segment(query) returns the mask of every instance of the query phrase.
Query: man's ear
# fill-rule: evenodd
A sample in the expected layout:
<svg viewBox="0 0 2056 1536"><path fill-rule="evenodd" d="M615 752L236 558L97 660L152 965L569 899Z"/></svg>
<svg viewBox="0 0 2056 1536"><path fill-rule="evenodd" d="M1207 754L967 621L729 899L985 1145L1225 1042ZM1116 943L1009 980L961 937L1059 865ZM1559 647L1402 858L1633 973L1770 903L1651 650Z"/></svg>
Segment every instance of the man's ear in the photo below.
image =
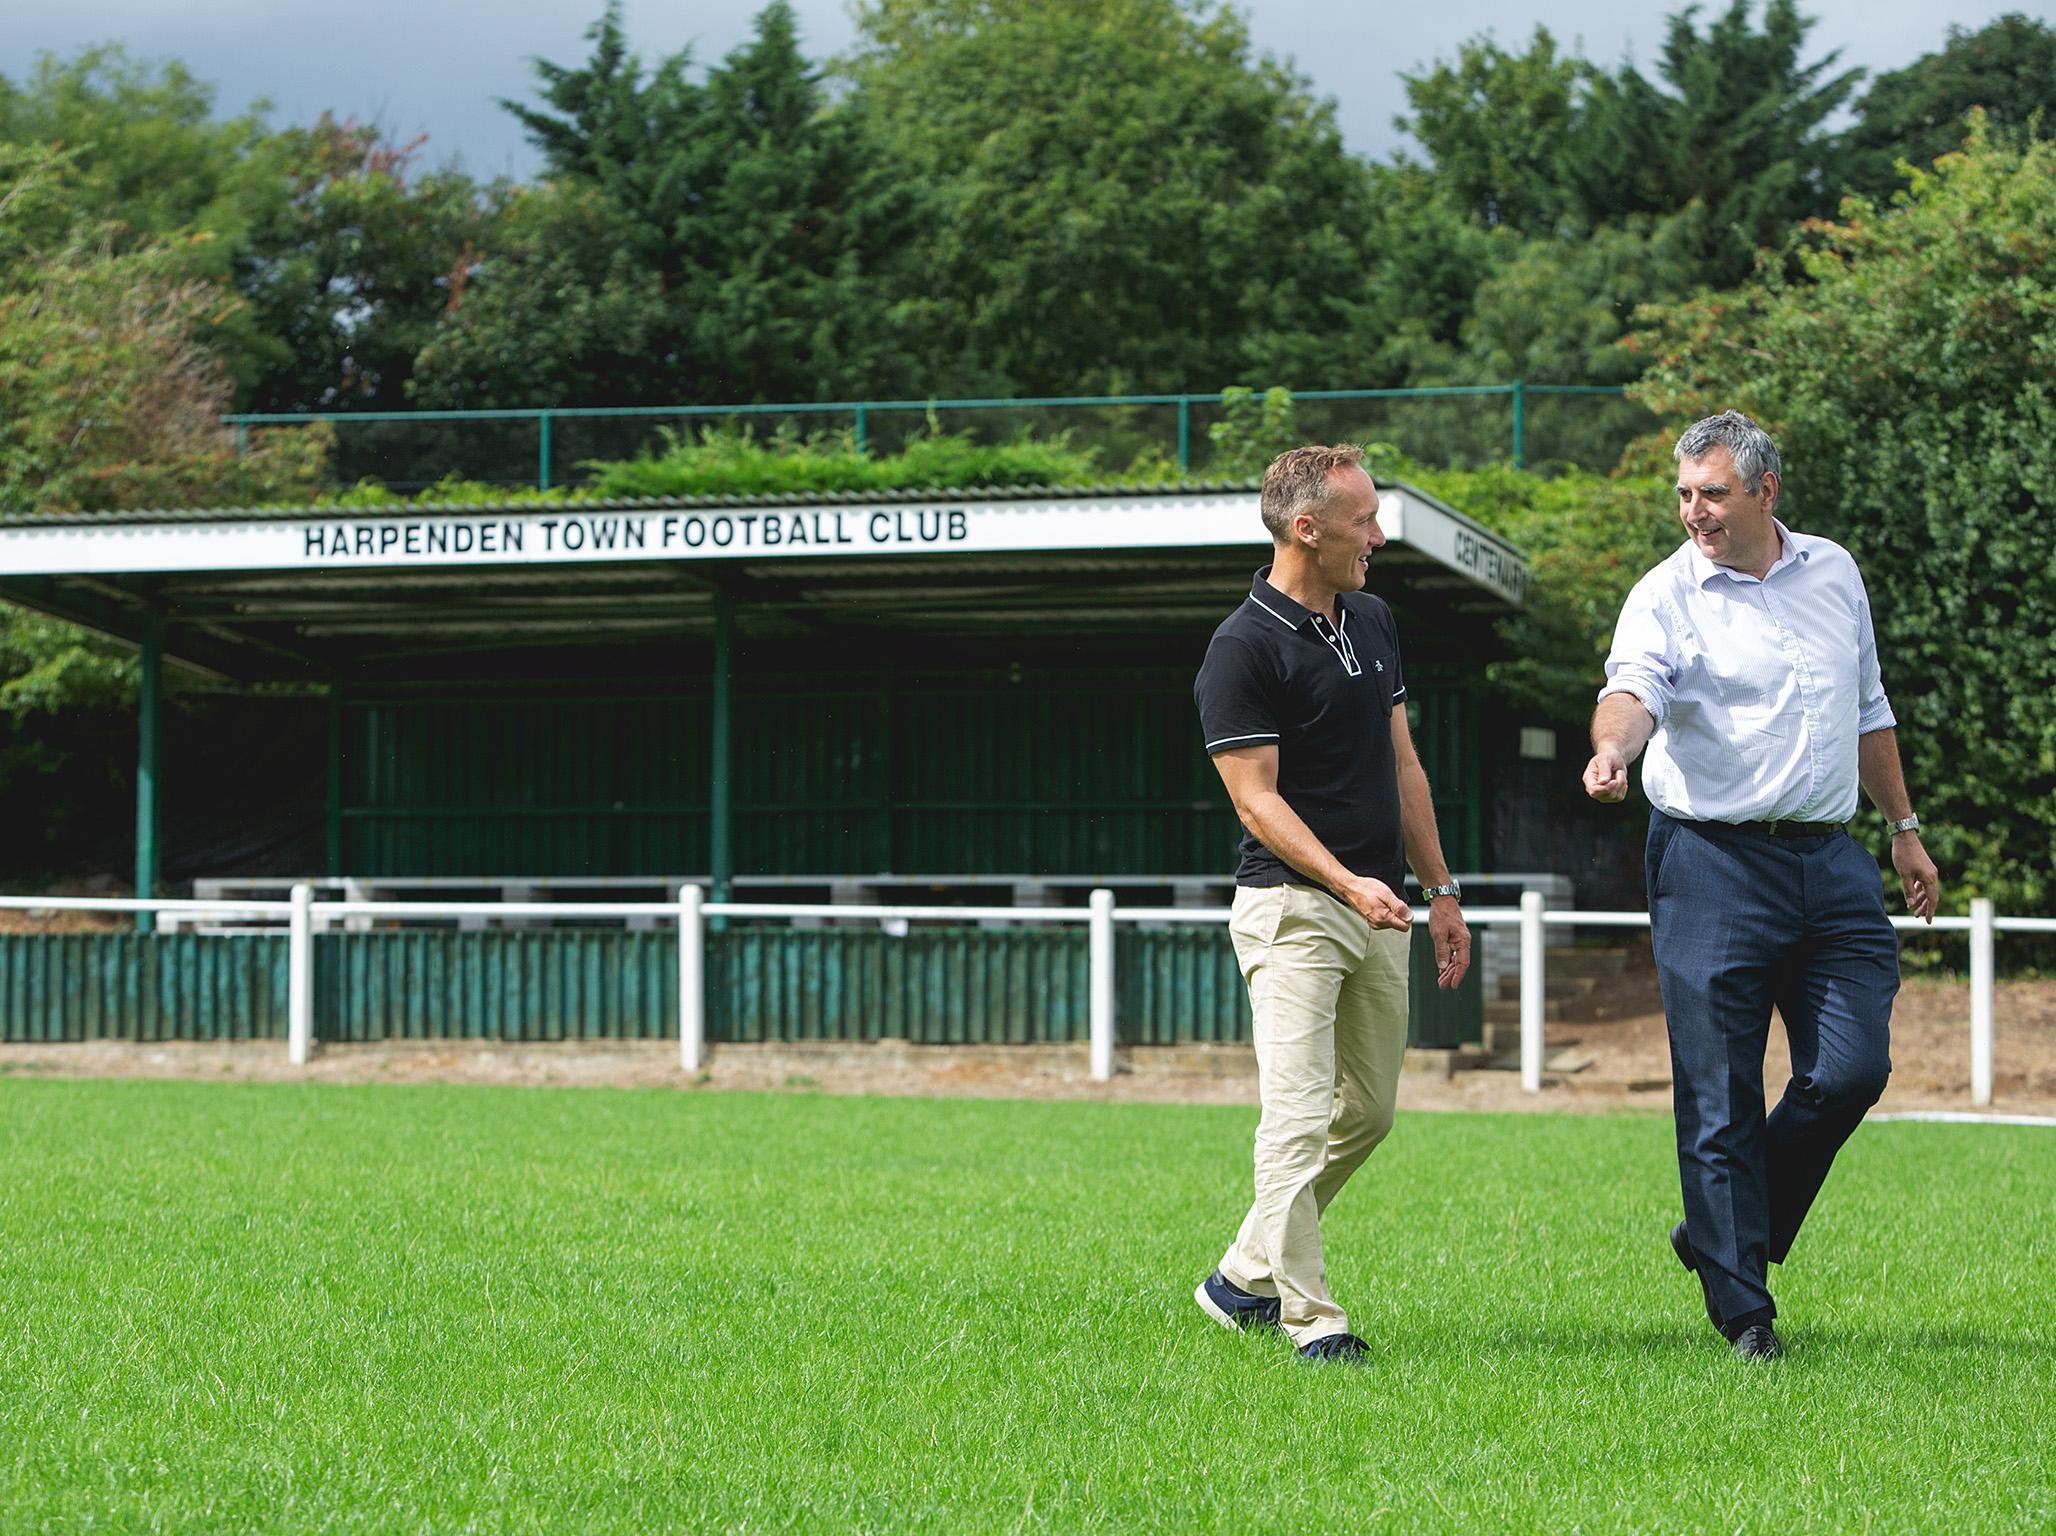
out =
<svg viewBox="0 0 2056 1536"><path fill-rule="evenodd" d="M1317 546L1318 540L1319 524L1311 514L1302 512L1293 518L1292 529L1299 543L1305 546Z"/></svg>
<svg viewBox="0 0 2056 1536"><path fill-rule="evenodd" d="M1766 511L1774 513L1781 491L1781 484L1775 471L1765 470L1762 479L1762 493L1764 498Z"/></svg>

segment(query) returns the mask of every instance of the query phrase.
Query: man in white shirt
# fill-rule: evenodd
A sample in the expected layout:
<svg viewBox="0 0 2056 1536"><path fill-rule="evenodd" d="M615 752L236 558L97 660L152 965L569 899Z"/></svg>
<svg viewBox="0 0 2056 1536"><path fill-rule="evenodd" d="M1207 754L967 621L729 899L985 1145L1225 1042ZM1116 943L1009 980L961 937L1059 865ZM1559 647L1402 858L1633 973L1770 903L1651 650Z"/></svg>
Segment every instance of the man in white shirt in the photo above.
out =
<svg viewBox="0 0 2056 1536"><path fill-rule="evenodd" d="M1670 1233L1676 1257L1699 1277L1708 1317L1745 1359L1780 1354L1766 1264L1784 1260L1839 1148L1882 1093L1889 1071L1889 1018L1900 975L1877 863L1844 829L1862 787L1892 825L1892 855L1910 911L1931 921L1938 898L1938 871L1922 847L1900 768L1893 715L1881 681L1868 597L1853 558L1831 540L1793 532L1775 518L1782 469L1775 442L1749 418L1732 410L1696 423L1677 442L1677 497L1688 541L1635 585L1616 628L1583 784L1595 800L1622 800L1628 766L1647 745L1642 781L1653 807L1644 860L1653 940L1669 1032L1685 1220ZM1776 1109L1765 1117L1763 1063L1773 1005L1785 1022L1794 1072Z"/></svg>

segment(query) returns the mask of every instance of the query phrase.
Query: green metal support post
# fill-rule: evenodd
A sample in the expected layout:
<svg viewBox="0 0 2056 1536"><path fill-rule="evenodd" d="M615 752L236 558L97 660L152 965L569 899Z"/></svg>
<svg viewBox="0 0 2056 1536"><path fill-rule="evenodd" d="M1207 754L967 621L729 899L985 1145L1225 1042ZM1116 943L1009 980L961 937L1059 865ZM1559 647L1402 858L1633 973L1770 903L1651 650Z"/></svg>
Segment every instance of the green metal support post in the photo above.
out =
<svg viewBox="0 0 2056 1536"><path fill-rule="evenodd" d="M1180 396L1178 403L1178 461L1181 472L1190 471L1190 454L1191 396Z"/></svg>
<svg viewBox="0 0 2056 1536"><path fill-rule="evenodd" d="M860 455L867 450L867 413L864 405L858 404L854 411L853 447Z"/></svg>
<svg viewBox="0 0 2056 1536"><path fill-rule="evenodd" d="M140 899L152 899L156 894L158 859L158 831L163 627L162 614L153 607L143 617L140 652L135 894ZM154 932L154 914L140 911L135 918L138 933Z"/></svg>
<svg viewBox="0 0 2056 1536"><path fill-rule="evenodd" d="M538 489L547 491L551 484L551 412L543 411L538 414L539 437Z"/></svg>
<svg viewBox="0 0 2056 1536"><path fill-rule="evenodd" d="M1524 468L1524 406L1525 390L1524 381L1517 380L1511 385L1512 413L1512 462L1514 469Z"/></svg>
<svg viewBox="0 0 2056 1536"><path fill-rule="evenodd" d="M332 685L328 691L327 708L328 743L325 817L325 873L332 878L343 875L342 818L343 790L342 691L340 685Z"/></svg>
<svg viewBox="0 0 2056 1536"><path fill-rule="evenodd" d="M732 729L734 642L734 599L724 589L716 594L713 668L711 686L710 853L712 901L727 901L733 872L732 829Z"/></svg>

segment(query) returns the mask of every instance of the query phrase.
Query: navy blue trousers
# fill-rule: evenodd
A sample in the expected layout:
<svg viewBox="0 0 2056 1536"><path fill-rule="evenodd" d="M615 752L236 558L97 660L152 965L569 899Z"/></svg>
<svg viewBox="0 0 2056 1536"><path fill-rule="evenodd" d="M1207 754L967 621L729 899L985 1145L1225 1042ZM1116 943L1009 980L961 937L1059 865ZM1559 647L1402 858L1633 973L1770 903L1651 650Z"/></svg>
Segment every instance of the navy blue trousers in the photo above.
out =
<svg viewBox="0 0 2056 1536"><path fill-rule="evenodd" d="M1688 1237L1729 1333L1776 1314L1767 1286L1767 1263L1784 1261L1839 1149L1883 1092L1889 1073L1889 1019L1899 982L1898 946L1884 909L1882 879L1873 857L1847 833L1788 839L1706 823L1679 821L1654 811L1644 857L1653 939L1672 1056L1677 1146ZM1765 1116L1763 1068L1773 1006L1787 1027L1793 1073L1775 1110Z"/></svg>

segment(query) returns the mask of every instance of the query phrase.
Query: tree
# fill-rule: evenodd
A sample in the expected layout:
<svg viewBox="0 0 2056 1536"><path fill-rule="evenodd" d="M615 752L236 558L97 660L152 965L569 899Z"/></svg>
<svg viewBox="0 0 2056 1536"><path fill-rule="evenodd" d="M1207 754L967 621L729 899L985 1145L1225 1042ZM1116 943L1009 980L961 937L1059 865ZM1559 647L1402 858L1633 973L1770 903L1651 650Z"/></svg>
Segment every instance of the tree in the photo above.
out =
<svg viewBox="0 0 2056 1536"><path fill-rule="evenodd" d="M421 406L452 409L519 408L548 404L592 406L691 401L698 381L686 379L675 309L657 272L641 264L627 245L615 238L620 212L600 188L569 179L509 191L472 265L458 271L449 303L415 359L409 398Z"/></svg>
<svg viewBox="0 0 2056 1536"><path fill-rule="evenodd" d="M1902 159L1923 168L1964 144L1966 114L1981 107L1992 130L2022 131L2042 113L2047 127L2056 127L2056 28L2018 14L2007 14L1974 32L1952 25L1943 50L1925 55L1906 68L1879 76L1855 107L1857 121L1841 142L1841 177L1847 189L1879 201L1904 184L1896 163Z"/></svg>
<svg viewBox="0 0 2056 1536"><path fill-rule="evenodd" d="M2056 884L2056 645L2047 618L2056 608L2056 565L2047 531L2056 503L2056 145L1999 143L1976 117L1968 147L1919 172L1888 210L1854 200L1841 220L1810 225L1792 262L1766 262L1746 287L1657 312L1642 337L1655 362L1637 393L1663 415L1681 422L1729 406L1748 411L1779 436L1786 466L1784 514L1793 524L1843 541L1866 571L1886 681L1933 852L1969 894L1989 894L2010 910L2047 909ZM1868 812L1865 825L1881 848L1882 825Z"/></svg>
<svg viewBox="0 0 2056 1536"><path fill-rule="evenodd" d="M94 222L112 252L122 253L156 241L178 276L234 288L248 302L225 307L209 324L204 339L234 382L236 403L257 411L401 406L412 358L448 297L448 283L463 251L481 237L479 190L454 170L415 175L421 145L392 146L371 129L322 117L312 128L267 129L261 103L244 116L217 122L212 91L176 61L146 62L106 45L87 49L66 63L45 55L22 85L0 80L0 143L60 148L70 167L63 219Z"/></svg>
<svg viewBox="0 0 2056 1536"><path fill-rule="evenodd" d="M230 390L226 372L204 341L215 319L235 301L216 286L191 277L184 241L154 240L117 250L113 230L78 218L70 158L51 151L0 147L0 334L0 505L43 511L249 502L304 496L318 479L327 444L323 433L267 433L243 455L220 420Z"/></svg>
<svg viewBox="0 0 2056 1536"><path fill-rule="evenodd" d="M1231 9L1176 0L1084 0L1056 7L1025 0L873 0L858 7L859 44L848 73L904 173L935 190L941 215L921 254L940 340L930 358L939 386L1028 393L1101 389L1214 390L1248 372L1302 386L1361 381L1367 300L1366 233L1373 220L1368 173L1343 148L1330 105L1313 100L1303 79L1275 61L1254 59L1244 23Z"/></svg>
<svg viewBox="0 0 2056 1536"><path fill-rule="evenodd" d="M1577 118L1566 169L1578 214L1592 226L1634 214L1679 217L1702 280L1716 287L1745 279L1759 248L1781 245L1791 224L1832 208L1835 194L1828 171L1834 144L1821 126L1854 92L1862 71L1829 73L1839 53L1801 64L1812 22L1800 14L1795 0L1766 0L1760 32L1750 25L1751 0L1737 0L1701 34L1694 5L1673 15L1658 64L1659 86L1628 64L1594 74Z"/></svg>
<svg viewBox="0 0 2056 1536"><path fill-rule="evenodd" d="M791 8L779 0L757 16L754 36L695 85L685 50L647 70L628 50L614 6L587 32L594 51L582 69L538 61L547 111L506 102L546 157L548 185L513 197L423 361L420 401L475 404L691 403L874 396L917 387L915 269L922 208L912 181L887 166L856 104L831 102L819 73L803 57ZM538 358L536 325L552 350Z"/></svg>
<svg viewBox="0 0 2056 1536"><path fill-rule="evenodd" d="M1539 25L1525 54L1507 54L1488 34L1461 43L1456 61L1401 77L1412 112L1395 118L1395 125L1421 142L1443 194L1479 223L1537 234L1548 234L1569 208L1563 163L1572 152L1576 115L1591 67L1580 59L1558 56L1552 34Z"/></svg>
<svg viewBox="0 0 2056 1536"><path fill-rule="evenodd" d="M244 299L261 351L243 396L253 411L337 411L405 408L415 362L467 276L467 267L490 229L491 199L468 178L452 169L415 174L422 144L393 145L371 128L324 116L311 127L288 129L264 139L252 152L265 168L250 225L239 244L229 275Z"/></svg>

